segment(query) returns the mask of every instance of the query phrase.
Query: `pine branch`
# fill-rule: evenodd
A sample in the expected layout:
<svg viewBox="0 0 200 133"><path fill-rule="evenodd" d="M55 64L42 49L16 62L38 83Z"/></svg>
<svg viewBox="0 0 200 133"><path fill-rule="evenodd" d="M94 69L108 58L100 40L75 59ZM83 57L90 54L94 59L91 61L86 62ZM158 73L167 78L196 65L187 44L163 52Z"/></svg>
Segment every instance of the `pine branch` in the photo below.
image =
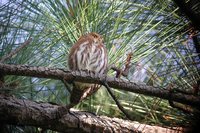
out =
<svg viewBox="0 0 200 133"><path fill-rule="evenodd" d="M18 53L19 51L25 47L31 42L32 38L29 38L28 40L24 42L21 46L16 49L12 51L8 54L4 56L0 59L0 63L1 63L10 58L14 55ZM1 72L0 74L0 87L1 89L4 85L4 76Z"/></svg>
<svg viewBox="0 0 200 133"><path fill-rule="evenodd" d="M10 58L14 55L18 53L18 52L29 44L32 40L32 38L29 38L28 40L24 42L21 46L12 51L8 54L2 57L0 60L1 63Z"/></svg>
<svg viewBox="0 0 200 133"><path fill-rule="evenodd" d="M114 65L113 65L109 68L115 71L116 71L116 78L120 78L121 76L121 75L125 77L129 76L128 75L129 70L131 67L131 59L133 55L132 53L129 53L126 59L125 66L124 70L118 68ZM107 83L105 82L103 82L103 84L106 88L108 92L118 107L123 114L130 120L132 120L131 116L129 115L118 100L113 93L111 89Z"/></svg>
<svg viewBox="0 0 200 133"><path fill-rule="evenodd" d="M47 103L43 103L35 102L28 100L16 99L18 98L0 95L0 120L1 124L5 124L22 125L40 127L43 129L49 129L60 132L69 132L67 133L86 132L90 133L93 132L104 132L108 133L115 132L132 133L141 132L145 133L152 132L167 132L174 133L179 131L182 132L184 128L177 127L173 129L159 127L157 126L152 126L144 124L141 124L137 122L133 122L126 120L115 118L111 118L104 116L97 116L93 114L85 112L78 111L76 110L72 110L61 118L56 120L56 115L55 111L60 111L57 110L60 106Z"/></svg>
<svg viewBox="0 0 200 133"><path fill-rule="evenodd" d="M132 120L131 116L128 114L120 103L111 90L111 89L108 85L107 83L103 83L110 95L115 102L118 107L123 114L130 120Z"/></svg>
<svg viewBox="0 0 200 133"><path fill-rule="evenodd" d="M80 72L74 71L68 71L66 70L47 67L34 67L22 65L12 65L4 64L0 63L0 73L2 74L8 75L29 76L41 78L48 78L61 80L65 79L67 81L76 81L80 82L91 83L100 84L106 81L110 87L117 89L146 95L151 96L158 97L164 99L173 101L193 106L199 107L200 105L200 98L196 96L183 94L181 93L173 93L166 89L157 87L150 86L143 84L138 84L128 81L107 76L108 75L100 75L93 73L88 73L84 71Z"/></svg>
<svg viewBox="0 0 200 133"><path fill-rule="evenodd" d="M116 78L120 78L121 76L121 75L125 77L127 77L129 72L129 70L131 67L131 61L133 54L132 52L128 54L126 59L125 66L124 70L122 70L122 69L115 66L116 65L111 65L110 68L111 69L115 71L116 71Z"/></svg>

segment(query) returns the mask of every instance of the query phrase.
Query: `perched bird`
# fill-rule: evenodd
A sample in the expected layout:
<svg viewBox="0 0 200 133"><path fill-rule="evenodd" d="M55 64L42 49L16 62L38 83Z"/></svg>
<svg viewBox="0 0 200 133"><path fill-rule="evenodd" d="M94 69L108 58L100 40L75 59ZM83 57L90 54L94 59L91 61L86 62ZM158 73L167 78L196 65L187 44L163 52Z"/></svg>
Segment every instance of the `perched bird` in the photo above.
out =
<svg viewBox="0 0 200 133"><path fill-rule="evenodd" d="M90 33L89 33L80 37L77 42L73 45L69 54L68 61L69 69L75 71L79 70L79 71L83 70L84 71L88 71L97 73L102 74L106 72L108 62L107 51L103 43L103 38L98 34L94 32ZM88 94L86 93L92 90L94 92L98 90L101 86L96 84L84 83L78 82L74 82L72 91L70 99L70 103L71 107L72 107L80 102L84 96L82 96Z"/></svg>

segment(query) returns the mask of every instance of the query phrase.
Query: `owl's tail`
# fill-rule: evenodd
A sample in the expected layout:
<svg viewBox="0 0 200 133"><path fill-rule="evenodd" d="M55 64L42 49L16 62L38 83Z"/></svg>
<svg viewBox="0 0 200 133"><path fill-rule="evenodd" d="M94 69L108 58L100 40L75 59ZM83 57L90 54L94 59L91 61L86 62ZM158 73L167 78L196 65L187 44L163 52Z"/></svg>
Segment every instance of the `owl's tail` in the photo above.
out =
<svg viewBox="0 0 200 133"><path fill-rule="evenodd" d="M102 85L95 84L97 85L93 85L83 88L85 89L80 89L76 88L75 84L74 84L71 94L70 99L70 103L69 108L71 108L76 105L84 99L88 97L89 96L90 96L96 92L101 86Z"/></svg>
<svg viewBox="0 0 200 133"><path fill-rule="evenodd" d="M70 100L70 108L78 104L82 99L82 97L85 91L84 90L78 89L74 86L71 93Z"/></svg>

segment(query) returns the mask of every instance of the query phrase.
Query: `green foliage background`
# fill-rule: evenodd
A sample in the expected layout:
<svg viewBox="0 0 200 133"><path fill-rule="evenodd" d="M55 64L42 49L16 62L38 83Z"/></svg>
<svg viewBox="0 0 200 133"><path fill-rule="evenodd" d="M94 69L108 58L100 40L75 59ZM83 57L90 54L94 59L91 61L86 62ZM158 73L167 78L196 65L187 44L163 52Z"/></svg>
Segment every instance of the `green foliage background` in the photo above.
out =
<svg viewBox="0 0 200 133"><path fill-rule="evenodd" d="M131 61L132 67L127 78L123 78L133 82L142 83L163 88L168 88L171 84L175 88L187 92L191 92L199 77L197 61L198 59L193 43L190 32L192 29L189 24L188 20L181 16L178 9L171 0L80 0L9 0L1 3L0 8L0 57L8 53L19 46L29 38L34 39L28 46L15 56L5 62L11 64L24 64L32 66L44 66L68 69L67 62L67 57L69 50L79 37L84 34L90 32L96 32L102 35L109 53L109 64L114 64L120 68L124 67L127 54L133 52L133 57ZM169 106L168 101L156 98L113 89L114 92L123 106L132 116L134 120L143 123L170 126L183 125L187 124L189 115L182 112ZM69 104L69 93L61 81L48 79L41 79L29 77L6 76L6 83L17 83L17 87L13 89L10 93L20 98L29 99L36 101L53 102L60 104ZM76 108L93 112L99 115L107 115L107 116L124 118L124 116L119 110L107 92L103 87L95 94L75 107ZM23 128L16 128L15 131L20 133ZM114 76L114 72L110 70L109 75Z"/></svg>

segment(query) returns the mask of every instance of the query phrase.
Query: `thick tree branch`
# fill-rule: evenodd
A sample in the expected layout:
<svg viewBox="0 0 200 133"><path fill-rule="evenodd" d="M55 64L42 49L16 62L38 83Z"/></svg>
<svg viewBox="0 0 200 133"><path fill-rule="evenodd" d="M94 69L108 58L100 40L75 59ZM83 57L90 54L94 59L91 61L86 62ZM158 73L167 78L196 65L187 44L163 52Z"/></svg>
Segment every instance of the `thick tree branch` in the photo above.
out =
<svg viewBox="0 0 200 133"><path fill-rule="evenodd" d="M174 130L160 127L156 126L152 126L144 124L141 124L137 122L133 122L116 118L111 118L104 116L97 116L90 113L72 110L61 118L56 120L56 115L55 110L57 110L59 106L57 105L53 105L49 103L42 103L19 99L12 97L8 97L0 94L0 120L1 124L25 125L40 127L44 129L49 129L61 132L74 132L72 133L79 132L104 132L109 133L114 132L133 133L142 131L144 133L149 133L149 131L154 132L162 132L166 133L167 132L174 133L178 131L183 131L183 128L177 128Z"/></svg>
<svg viewBox="0 0 200 133"><path fill-rule="evenodd" d="M12 65L4 64L0 63L0 73L3 73L7 75L29 76L30 76L42 78L48 78L64 80L63 79L70 81L74 80L75 81L89 83L95 83L100 84L106 81L110 87L117 89L128 91L145 95L158 97L164 99L182 103L184 104L188 104L188 105L200 107L200 98L195 96L183 94L181 93L173 93L166 89L155 87L149 86L142 84L138 84L131 82L111 77L104 75L100 75L92 73L83 72L83 71L79 72L75 71L74 72L61 69L58 69L46 67L33 67L21 65Z"/></svg>

